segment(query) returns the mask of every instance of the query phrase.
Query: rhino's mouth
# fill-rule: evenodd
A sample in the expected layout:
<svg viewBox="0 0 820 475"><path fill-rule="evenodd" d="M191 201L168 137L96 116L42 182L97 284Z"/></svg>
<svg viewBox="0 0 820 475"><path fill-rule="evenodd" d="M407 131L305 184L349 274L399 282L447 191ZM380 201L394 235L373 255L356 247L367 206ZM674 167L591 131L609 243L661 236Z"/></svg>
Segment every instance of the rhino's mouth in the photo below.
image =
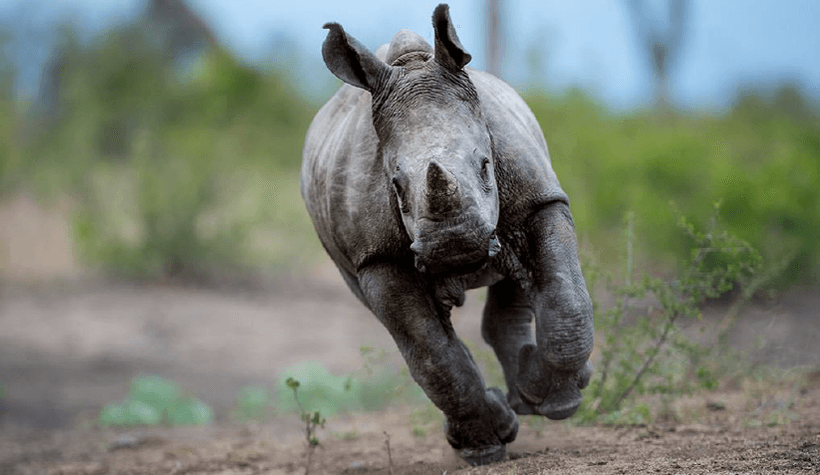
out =
<svg viewBox="0 0 820 475"><path fill-rule="evenodd" d="M488 257L482 258L473 262L469 262L465 264L460 264L445 263L434 261L426 261L417 255L415 261L415 265L420 272L434 274L444 274L461 275L470 274L484 268L488 262Z"/></svg>
<svg viewBox="0 0 820 475"><path fill-rule="evenodd" d="M453 274L460 275L472 273L486 266L491 258L498 254L501 246L494 232L490 232L481 239L476 239L475 233L469 236L448 234L445 239L418 239L410 246L415 254L415 266L421 272L435 274Z"/></svg>

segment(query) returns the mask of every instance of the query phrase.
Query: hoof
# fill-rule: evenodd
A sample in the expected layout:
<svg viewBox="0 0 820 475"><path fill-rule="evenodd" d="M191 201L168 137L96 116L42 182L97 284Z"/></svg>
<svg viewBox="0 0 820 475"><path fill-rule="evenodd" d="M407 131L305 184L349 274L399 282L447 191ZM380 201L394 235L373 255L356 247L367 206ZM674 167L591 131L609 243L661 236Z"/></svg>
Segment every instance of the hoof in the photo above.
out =
<svg viewBox="0 0 820 475"><path fill-rule="evenodd" d="M459 456L469 464L472 466L484 465L501 461L506 457L506 445L494 445L475 448L467 448L456 451Z"/></svg>

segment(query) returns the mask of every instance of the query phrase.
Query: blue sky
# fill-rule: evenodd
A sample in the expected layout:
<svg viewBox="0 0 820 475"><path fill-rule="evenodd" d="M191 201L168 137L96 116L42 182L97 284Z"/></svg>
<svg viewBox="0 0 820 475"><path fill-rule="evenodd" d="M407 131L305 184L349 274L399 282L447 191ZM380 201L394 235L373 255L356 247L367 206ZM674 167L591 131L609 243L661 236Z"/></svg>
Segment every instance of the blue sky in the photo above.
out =
<svg viewBox="0 0 820 475"><path fill-rule="evenodd" d="M692 0L688 25L680 59L670 77L673 102L686 108L719 109L730 105L740 87L770 89L785 81L796 83L817 100L820 96L820 0ZM650 103L652 90L651 76L622 0L548 0L538 1L504 0L505 35L504 76L519 89L535 81L554 92L576 85L586 88L615 109L630 109ZM297 67L302 87L324 95L331 78L321 64L320 49L326 32L320 28L325 21L339 21L348 32L373 49L388 41L399 28L410 28L432 41L430 16L437 2L416 1L392 2L365 0L312 0L294 1L272 0L189 0L190 4L211 24L220 39L248 62L259 62L272 56L271 45L289 44L300 61ZM25 0L28 21L40 26L69 20L90 35L101 33L111 25L134 17L142 9L142 0ZM452 17L463 45L474 55L473 67L484 67L484 0L451 0L450 4ZM0 16L21 9L20 0L0 0ZM536 50L541 68L532 68L531 52Z"/></svg>

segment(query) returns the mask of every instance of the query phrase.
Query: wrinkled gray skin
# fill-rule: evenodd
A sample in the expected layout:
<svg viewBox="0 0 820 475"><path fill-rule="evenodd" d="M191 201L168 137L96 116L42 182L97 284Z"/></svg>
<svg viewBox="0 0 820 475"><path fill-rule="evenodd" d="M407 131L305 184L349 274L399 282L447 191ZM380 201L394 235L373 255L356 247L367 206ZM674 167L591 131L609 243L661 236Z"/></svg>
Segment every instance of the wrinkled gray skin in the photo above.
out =
<svg viewBox="0 0 820 475"><path fill-rule="evenodd" d="M588 359L593 345L592 308L579 264L573 224L566 197L552 169L545 140L534 117L521 98L505 83L486 73L464 67L471 60L456 35L445 4L434 11L435 49L412 31L402 30L375 56L334 22L325 25L329 32L322 49L327 68L346 83L317 114L308 132L303 154L302 195L321 241L354 294L375 314L393 336L415 380L446 417L446 435L450 444L472 465L500 461L518 429L516 414L538 414L558 420L575 413L592 370ZM509 393L486 387L472 357L456 335L450 320L450 309L463 303L465 289L489 286L481 331L502 365Z"/></svg>

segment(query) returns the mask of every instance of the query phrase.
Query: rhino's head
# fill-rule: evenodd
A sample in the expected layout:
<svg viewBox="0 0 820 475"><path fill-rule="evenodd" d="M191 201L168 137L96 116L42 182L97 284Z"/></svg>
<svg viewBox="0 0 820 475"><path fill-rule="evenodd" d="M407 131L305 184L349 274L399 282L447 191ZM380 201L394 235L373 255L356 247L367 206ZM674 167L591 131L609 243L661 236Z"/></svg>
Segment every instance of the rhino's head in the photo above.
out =
<svg viewBox="0 0 820 475"><path fill-rule="evenodd" d="M434 12L435 50L414 33L402 30L392 41L384 63L335 23L325 24L330 31L323 45L323 57L329 69L344 82L371 92L373 121L379 140L379 148L386 179L392 186L405 229L411 240L417 268L427 272L467 272L480 267L500 249L495 234L499 213L498 193L495 176L492 139L480 106L477 91L463 68L472 58L463 48L452 25L446 5L439 5Z"/></svg>

